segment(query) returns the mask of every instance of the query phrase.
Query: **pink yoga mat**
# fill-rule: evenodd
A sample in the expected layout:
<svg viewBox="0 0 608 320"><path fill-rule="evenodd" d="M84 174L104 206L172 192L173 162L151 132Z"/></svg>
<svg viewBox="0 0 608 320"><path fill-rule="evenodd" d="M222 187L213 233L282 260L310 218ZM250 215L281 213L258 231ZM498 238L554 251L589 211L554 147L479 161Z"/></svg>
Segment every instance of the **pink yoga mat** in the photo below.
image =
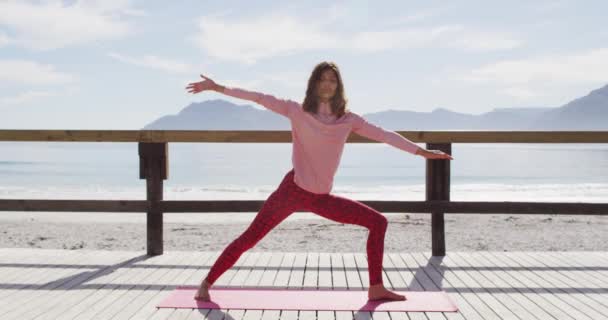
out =
<svg viewBox="0 0 608 320"><path fill-rule="evenodd" d="M161 308L183 308L216 309L284 310L319 310L342 311L421 311L454 312L458 310L456 306L444 291L437 292L427 291L397 291L398 293L406 295L407 301L367 301L367 291L353 290L289 289L225 288L214 288L210 289L211 302L198 301L193 298L198 288L192 287L178 287L156 307Z"/></svg>

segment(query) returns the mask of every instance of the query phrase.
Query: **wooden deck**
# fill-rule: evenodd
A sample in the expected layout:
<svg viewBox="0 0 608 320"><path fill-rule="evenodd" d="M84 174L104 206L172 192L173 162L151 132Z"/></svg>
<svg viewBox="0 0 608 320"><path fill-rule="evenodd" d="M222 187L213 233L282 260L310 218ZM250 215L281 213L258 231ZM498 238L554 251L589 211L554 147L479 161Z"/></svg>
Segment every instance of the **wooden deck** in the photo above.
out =
<svg viewBox="0 0 608 320"><path fill-rule="evenodd" d="M386 253L384 261L384 276L386 285L396 289L425 290L446 290L461 310L456 313L430 313L298 311L156 309L155 305L178 285L197 285L219 252L167 252L162 256L147 257L144 252L26 249L0 248L0 319L354 319L608 319L608 252L449 252L445 258L430 258L428 253ZM285 253L252 251L244 254L234 267L222 276L216 284L224 286L272 286L286 288L362 288L368 283L365 253Z"/></svg>

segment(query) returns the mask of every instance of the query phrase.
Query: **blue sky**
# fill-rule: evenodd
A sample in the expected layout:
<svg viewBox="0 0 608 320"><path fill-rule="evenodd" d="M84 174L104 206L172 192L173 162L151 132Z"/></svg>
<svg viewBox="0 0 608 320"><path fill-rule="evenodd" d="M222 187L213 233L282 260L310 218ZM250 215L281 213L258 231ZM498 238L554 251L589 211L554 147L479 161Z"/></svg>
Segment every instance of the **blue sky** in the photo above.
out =
<svg viewBox="0 0 608 320"><path fill-rule="evenodd" d="M222 97L217 94L207 93L191 96L184 89L188 82L200 80L199 74L204 73L220 83L302 101L309 74L316 63L325 60L336 61L343 75L350 109L361 114L390 109L429 112L439 107L465 113L480 114L496 108L517 107L557 107L608 83L608 24L604 21L608 6L606 1L384 1L302 1L291 3L278 1L239 1L138 1L116 0L74 1L9 1L0 2L0 129L139 129L160 116L177 113L190 103Z"/></svg>

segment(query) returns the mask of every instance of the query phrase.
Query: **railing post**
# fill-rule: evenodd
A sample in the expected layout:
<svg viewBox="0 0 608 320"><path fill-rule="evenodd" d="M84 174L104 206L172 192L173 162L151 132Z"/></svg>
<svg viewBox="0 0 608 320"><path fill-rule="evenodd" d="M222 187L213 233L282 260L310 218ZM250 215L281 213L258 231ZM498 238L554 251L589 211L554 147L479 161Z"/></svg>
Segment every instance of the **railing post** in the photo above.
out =
<svg viewBox="0 0 608 320"><path fill-rule="evenodd" d="M163 199L163 180L167 179L168 167L168 163L167 159L168 153L168 143L151 143L139 142L138 149L140 161L140 179L146 179L147 200L149 204L147 215L147 254L151 256L163 254L163 213L160 207L160 203Z"/></svg>
<svg viewBox="0 0 608 320"><path fill-rule="evenodd" d="M450 200L450 160L444 159L427 159L426 164L426 200ZM445 235L444 212L431 212L432 244L432 256L445 256L446 251L445 240ZM426 148L430 150L440 150L451 155L451 143L427 143Z"/></svg>

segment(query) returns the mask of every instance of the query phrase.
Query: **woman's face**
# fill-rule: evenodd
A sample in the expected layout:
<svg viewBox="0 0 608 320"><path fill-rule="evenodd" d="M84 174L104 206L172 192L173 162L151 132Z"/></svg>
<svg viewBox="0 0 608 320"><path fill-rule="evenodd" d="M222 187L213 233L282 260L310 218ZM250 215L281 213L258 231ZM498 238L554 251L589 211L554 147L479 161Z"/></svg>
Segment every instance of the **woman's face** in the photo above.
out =
<svg viewBox="0 0 608 320"><path fill-rule="evenodd" d="M317 93L318 97L322 100L329 100L335 96L336 90L338 86L338 80L336 75L334 71L330 69L326 69L328 70L323 71L317 85Z"/></svg>

